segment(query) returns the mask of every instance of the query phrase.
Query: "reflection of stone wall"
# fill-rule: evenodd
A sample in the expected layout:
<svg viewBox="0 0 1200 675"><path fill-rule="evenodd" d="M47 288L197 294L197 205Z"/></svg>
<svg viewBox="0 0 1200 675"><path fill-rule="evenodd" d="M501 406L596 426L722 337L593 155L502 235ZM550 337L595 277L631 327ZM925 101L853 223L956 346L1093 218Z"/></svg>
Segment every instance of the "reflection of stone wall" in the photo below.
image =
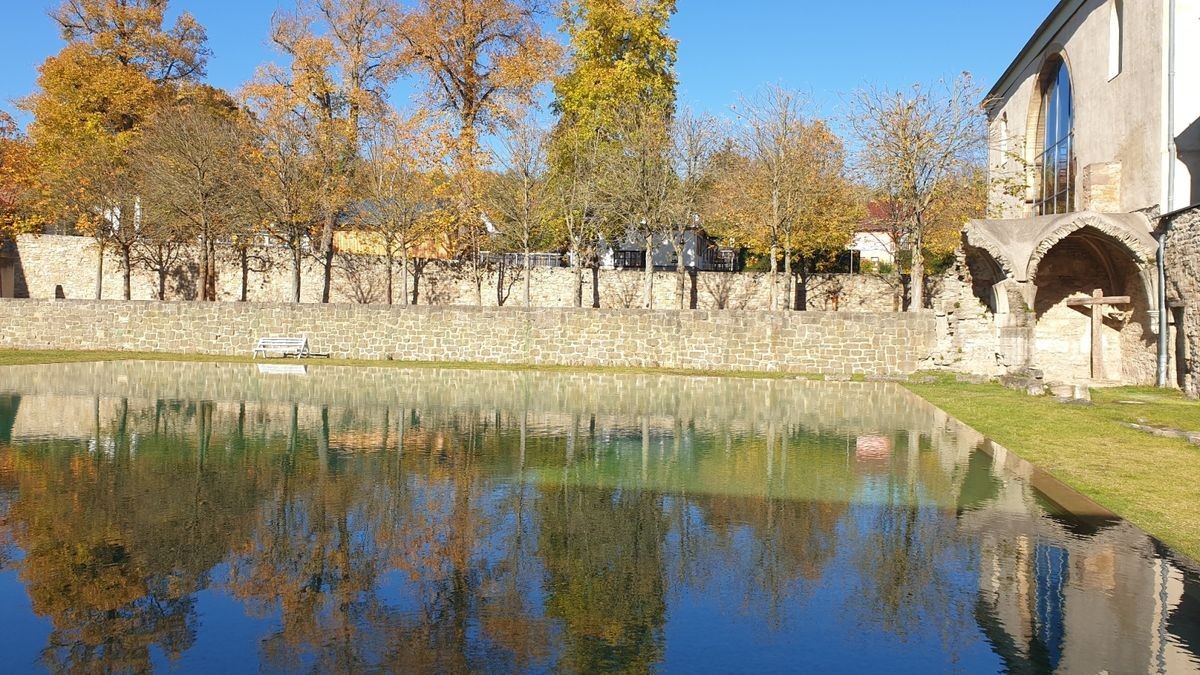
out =
<svg viewBox="0 0 1200 675"><path fill-rule="evenodd" d="M1180 215L1172 222L1166 249L1166 262L1168 281L1168 301L1176 306L1172 308L1172 314L1179 323L1172 332L1176 342L1172 346L1172 363L1183 363L1184 376L1180 386L1192 397L1200 399L1200 209L1194 209ZM1177 332L1181 328L1186 339L1179 341Z"/></svg>
<svg viewBox="0 0 1200 675"><path fill-rule="evenodd" d="M379 407L519 411L580 416L599 415L637 419L643 416L706 422L709 427L750 429L772 424L796 424L811 429L854 435L915 428L925 431L938 426L936 409L894 383L812 382L808 381L497 370L309 367L306 376L262 375L250 364L123 361L0 367L0 393L13 392L22 395L21 414L32 416L22 432L40 435L31 420L50 425L63 418L51 409L73 399L72 428L87 432L93 427L92 400L169 401L198 401L297 404L310 408L324 406L366 410Z"/></svg>
<svg viewBox="0 0 1200 675"><path fill-rule="evenodd" d="M45 235L20 237L17 248L29 298L54 298L56 285L61 285L67 299L94 298L97 248L91 238ZM886 281L873 275L816 275L809 281L808 309L834 311L893 311L893 291ZM685 298L694 294L697 309L767 309L769 293L768 277L764 274L702 272L687 280ZM339 256L331 290L334 303L386 302L385 264L371 257ZM446 265L431 265L425 269L419 283L420 304L449 305L475 305L475 289L468 273ZM269 262L268 272L255 271L262 264L257 261L247 280L248 297L250 301L283 302L290 299L290 262L285 249L256 249L255 257ZM531 305L539 307L568 307L574 304L575 276L568 268L535 268L531 276ZM643 273L639 270L601 270L599 282L601 305L616 308L640 304ZM492 269L485 277L482 296L483 305L496 306L503 295L507 306L523 305L523 280L519 269L508 268L498 294L499 269ZM241 296L241 268L233 259L223 259L217 267L217 290L219 299L232 302ZM189 261L169 276L166 298L170 300L194 299L196 290L196 266ZM301 294L303 302L318 303L323 283L322 267L315 259L306 258L302 269ZM655 274L654 307L677 308L677 278L672 271ZM105 260L103 294L108 300L121 298L124 277L117 257L109 254ZM157 297L157 276L149 271L135 268L131 280L131 298L145 300ZM584 303L591 306L592 278L589 270L584 276ZM398 263L394 280L394 298L400 303L401 285Z"/></svg>
<svg viewBox="0 0 1200 675"><path fill-rule="evenodd" d="M248 355L259 336L307 334L313 349L346 358L515 364L706 369L811 373L911 373L932 347L934 324L928 313L880 314L837 312L789 312L785 313L630 310L408 307L348 305L209 303L177 303L69 300L0 300L0 312L7 323L0 333L0 347L26 349L81 349Z"/></svg>

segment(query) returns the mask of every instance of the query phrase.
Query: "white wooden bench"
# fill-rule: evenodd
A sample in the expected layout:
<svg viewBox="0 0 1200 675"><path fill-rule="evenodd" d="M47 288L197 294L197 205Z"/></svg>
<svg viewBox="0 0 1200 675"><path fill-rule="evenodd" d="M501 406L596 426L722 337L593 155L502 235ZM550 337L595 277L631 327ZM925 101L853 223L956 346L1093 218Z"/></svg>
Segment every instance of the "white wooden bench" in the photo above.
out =
<svg viewBox="0 0 1200 675"><path fill-rule="evenodd" d="M264 358L270 353L276 353L283 357L293 356L298 359L311 356L307 337L302 336L298 337L260 337L254 348L252 358L257 358L261 353Z"/></svg>

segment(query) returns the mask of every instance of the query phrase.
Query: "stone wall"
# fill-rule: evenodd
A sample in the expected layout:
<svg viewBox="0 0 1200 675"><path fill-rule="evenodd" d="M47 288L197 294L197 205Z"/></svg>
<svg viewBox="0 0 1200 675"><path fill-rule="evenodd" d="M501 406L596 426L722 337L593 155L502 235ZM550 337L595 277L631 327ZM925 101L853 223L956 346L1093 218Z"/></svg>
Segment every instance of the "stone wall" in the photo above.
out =
<svg viewBox="0 0 1200 675"><path fill-rule="evenodd" d="M95 241L85 237L43 235L20 237L11 255L21 278L15 297L54 298L59 285L67 299L94 299L98 251ZM888 280L872 275L817 275L808 282L807 308L814 310L868 311L893 312L895 292ZM685 303L699 309L768 309L769 286L767 274L702 272L686 278ZM362 256L338 256L331 286L333 303L386 303L385 262ZM459 266L433 263L424 270L418 282L419 305L476 305L475 288L468 271ZM264 248L253 251L254 266L268 268L265 272L252 269L247 278L247 298L253 302L284 302L290 300L291 272L286 249ZM531 276L531 305L538 307L573 307L576 281L572 270L565 268L535 268ZM641 270L602 270L599 275L599 293L602 307L625 308L641 305L643 274ZM509 267L502 276L495 266L485 276L482 292L483 305L519 305L524 299L522 269ZM197 276L195 259L183 263L168 276L166 300L190 300L196 297ZM226 302L240 299L243 270L233 256L225 256L217 271L217 296ZM323 283L322 266L314 259L306 256L302 269L301 300L307 303L319 302ZM120 299L123 293L123 275L119 258L109 249L104 260L102 291L105 299ZM677 308L677 278L674 272L657 272L655 276L654 307ZM137 300L157 299L157 275L136 267L131 277L131 298ZM584 303L590 307L592 300L592 276L589 269L584 275ZM394 301L400 305L401 279L397 263L394 284ZM0 288L0 297L13 297L4 288ZM781 275L780 298L784 295Z"/></svg>
<svg viewBox="0 0 1200 675"><path fill-rule="evenodd" d="M248 355L259 336L307 334L313 349L344 358L511 364L702 369L741 371L843 374L896 374L913 372L933 348L935 327L931 313L780 312L593 309L548 309L357 305L281 304L82 300L6 300L0 300L0 348L116 350Z"/></svg>
<svg viewBox="0 0 1200 675"><path fill-rule="evenodd" d="M1168 281L1167 287L1168 303L1172 326L1171 354L1180 386L1191 397L1200 398L1200 207L1179 214L1172 220L1167 240L1165 262Z"/></svg>

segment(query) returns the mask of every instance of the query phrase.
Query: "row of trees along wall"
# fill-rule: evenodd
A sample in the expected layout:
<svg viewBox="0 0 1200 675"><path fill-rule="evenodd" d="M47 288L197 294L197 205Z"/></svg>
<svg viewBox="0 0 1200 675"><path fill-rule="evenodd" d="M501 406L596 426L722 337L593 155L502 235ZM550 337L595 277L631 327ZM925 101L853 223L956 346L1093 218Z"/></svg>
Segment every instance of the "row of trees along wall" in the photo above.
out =
<svg viewBox="0 0 1200 675"><path fill-rule="evenodd" d="M597 262L605 243L649 250L656 239L676 246L675 303L689 303L682 251L686 229L700 225L725 246L748 250L767 262L771 307L807 307L796 273L844 249L873 201L872 217L912 254L913 307L921 307L924 251L951 248L961 218L982 208L981 121L977 91L968 76L942 87L863 91L853 97L851 125L864 152L852 157L830 123L815 116L801 95L775 86L736 104L728 120L677 109L676 42L667 32L675 1L568 0L557 7L566 45L554 38L536 0L305 0L273 17L269 37L279 54L278 63L265 63L239 92L229 93L205 84L207 32L185 11L167 25L167 0L67 0L51 14L67 44L39 68L38 90L18 104L33 118L26 135L6 115L0 119L0 228L6 236L33 231L85 234L116 259L127 298L137 264L160 272L160 293L186 247L198 252L198 298L216 300L221 252L231 246L245 269L255 244L264 236L288 252L292 300L301 299L306 264L320 264L320 299L334 297L336 233L349 230L387 262L386 300L407 302L409 266L431 258L460 260L481 305L488 271L480 263L480 251L569 251L575 274L575 305L600 304ZM402 110L388 97L401 81L411 81L422 95ZM647 255L639 304L654 304L656 278ZM537 125L546 84L552 85L552 128ZM109 254L95 257L98 295Z"/></svg>

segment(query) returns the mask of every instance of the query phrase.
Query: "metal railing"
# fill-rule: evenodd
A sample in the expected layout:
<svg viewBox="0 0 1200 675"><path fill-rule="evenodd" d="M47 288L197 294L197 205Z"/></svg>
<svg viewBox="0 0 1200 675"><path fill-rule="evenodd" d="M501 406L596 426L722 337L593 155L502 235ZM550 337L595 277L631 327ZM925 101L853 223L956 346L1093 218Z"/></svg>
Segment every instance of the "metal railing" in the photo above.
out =
<svg viewBox="0 0 1200 675"><path fill-rule="evenodd" d="M483 251L479 252L479 260L481 264L486 265L503 264L509 267L523 267L525 263L525 254L520 252L507 252L501 253ZM567 266L566 256L561 253L529 253L529 263L531 267L544 268L557 268Z"/></svg>

